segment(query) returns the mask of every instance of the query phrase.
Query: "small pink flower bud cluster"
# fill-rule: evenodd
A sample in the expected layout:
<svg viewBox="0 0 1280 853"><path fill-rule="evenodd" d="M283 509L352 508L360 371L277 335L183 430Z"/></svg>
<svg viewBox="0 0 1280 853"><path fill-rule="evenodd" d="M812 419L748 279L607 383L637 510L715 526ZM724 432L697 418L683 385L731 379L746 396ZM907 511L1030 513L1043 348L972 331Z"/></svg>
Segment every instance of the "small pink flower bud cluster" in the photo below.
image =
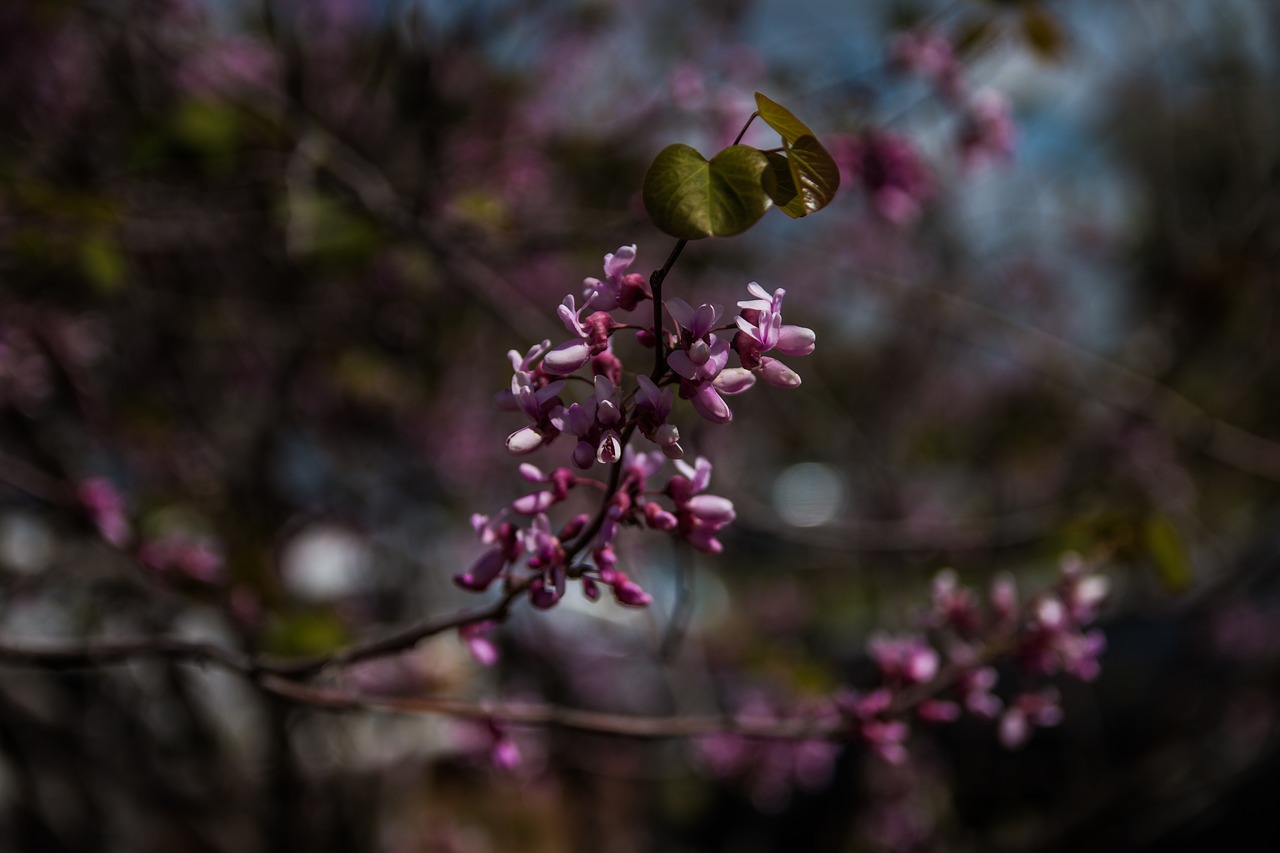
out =
<svg viewBox="0 0 1280 853"><path fill-rule="evenodd" d="M753 737L736 732L725 731L698 738L694 744L699 764L716 777L739 780L756 806L766 812L778 811L787 805L794 790L818 791L830 783L840 748L837 743L819 738L791 740ZM830 706L785 710L756 694L746 701L736 716L741 720L762 723L785 720L807 720L820 724L830 719Z"/></svg>
<svg viewBox="0 0 1280 853"><path fill-rule="evenodd" d="M782 323L783 288L769 292L753 281L734 321L721 325L724 308L709 303L694 307L677 298L664 303L673 325L670 329L639 328L638 339L650 347L663 340L666 362L651 373L627 373L611 346L618 329L638 327L614 318L613 312L630 311L653 297L644 278L627 270L637 255L634 244L604 256L605 279L586 278L581 306L571 293L556 310L571 338L556 346L545 340L524 354L509 352L513 375L510 387L494 397L498 408L523 413L529 423L509 435L505 445L513 455L528 455L566 434L574 439L567 466L547 472L527 462L519 467L522 478L538 487L493 516L474 515L473 526L486 550L455 582L467 590L484 591L500 578L508 590L524 583L534 606L548 609L563 597L568 579L579 580L588 599L598 600L601 585L610 588L619 604L647 606L652 598L617 565L616 539L619 528L630 527L668 532L711 554L723 548L716 535L736 517L732 501L707 493L712 464L700 456L688 465L678 428L669 421L676 391L703 417L715 423L729 422L733 415L723 397L747 390L759 379L782 388L799 386L801 377L773 355L802 356L814 351L814 333L806 328ZM581 514L556 527L547 514L580 486L600 489L602 482L579 474L599 464L618 465L596 517ZM628 444L636 431L657 448L639 453ZM677 470L660 485L654 482L669 459ZM578 400L565 400L570 387L584 388ZM736 354L740 366L728 367L730 353ZM466 637L476 652L475 637Z"/></svg>
<svg viewBox="0 0 1280 853"><path fill-rule="evenodd" d="M89 516L101 537L115 548L124 548L131 538L132 530L126 511L124 498L109 479L101 477L92 477L79 482L76 487L76 495L79 502Z"/></svg>
<svg viewBox="0 0 1280 853"><path fill-rule="evenodd" d="M890 48L890 66L898 71L920 77L934 86L946 97L960 97L964 88L960 64L949 39L934 26L926 26L899 34L893 41Z"/></svg>
<svg viewBox="0 0 1280 853"><path fill-rule="evenodd" d="M961 125L958 136L958 144L962 166L967 170L973 170L989 163L1007 160L1013 156L1017 134L1016 126L1013 120L1011 103L1005 93L992 89L982 89L969 98L964 106Z"/></svg>
<svg viewBox="0 0 1280 853"><path fill-rule="evenodd" d="M1027 741L1033 726L1054 726L1063 718L1057 690L1042 680L1061 673L1089 682L1098 676L1105 639L1100 629L1085 630L1108 591L1108 579L1090 570L1077 555L1068 555L1062 562L1062 577L1055 587L1020 606L1012 578L1004 574L993 581L985 607L974 592L960 584L954 572L945 569L935 579L924 632L893 636L878 632L868 640L868 653L879 673L881 685L867 693L847 692L836 697L836 705L870 749L892 764L906 760L905 742L911 731L905 714L910 708L920 720L933 723L951 722L966 713L985 719L998 719L999 738L1006 747L1016 748ZM998 656L1011 660L1021 679L1013 697L1004 701L994 693L1000 678L991 661Z"/></svg>
<svg viewBox="0 0 1280 853"><path fill-rule="evenodd" d="M959 112L960 121L955 141L962 168L967 171L989 163L1007 159L1013 155L1016 131L1009 99L1002 93L989 88L970 91L963 78L961 66L949 39L934 26L927 26L898 35L890 51L890 66L900 72L916 76L928 82L943 100Z"/></svg>
<svg viewBox="0 0 1280 853"><path fill-rule="evenodd" d="M138 560L144 565L159 574L179 574L204 583L218 583L224 578L224 559L219 543L211 539L180 534L174 534L144 542L137 551Z"/></svg>
<svg viewBox="0 0 1280 853"><path fill-rule="evenodd" d="M874 211L887 222L900 226L909 225L919 219L923 212L924 204L935 194L935 184L930 169L912 141L906 136L882 130L869 130L860 134L836 137L832 141L832 154L842 172L842 180L847 179L851 186L860 186L867 194Z"/></svg>

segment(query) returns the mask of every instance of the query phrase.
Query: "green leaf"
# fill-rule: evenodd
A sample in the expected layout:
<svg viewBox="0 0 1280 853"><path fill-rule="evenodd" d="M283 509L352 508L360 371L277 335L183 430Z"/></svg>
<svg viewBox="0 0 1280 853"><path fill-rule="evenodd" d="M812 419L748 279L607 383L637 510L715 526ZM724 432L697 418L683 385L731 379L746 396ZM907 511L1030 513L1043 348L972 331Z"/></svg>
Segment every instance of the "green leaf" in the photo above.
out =
<svg viewBox="0 0 1280 853"><path fill-rule="evenodd" d="M349 633L344 623L335 614L325 611L308 610L287 613L273 614L268 623L264 646L267 651L277 655L296 656L327 653L341 647L348 639Z"/></svg>
<svg viewBox="0 0 1280 853"><path fill-rule="evenodd" d="M774 176L774 190L771 194L771 198L774 204L790 214L786 207L796 202L799 196L791 163L787 156L779 152L771 151L766 153L770 169Z"/></svg>
<svg viewBox="0 0 1280 853"><path fill-rule="evenodd" d="M839 170L833 159L807 126L786 109L757 91L756 102L760 116L783 138L785 157L771 156L770 161L777 189L772 201L785 213L793 218L798 218L817 211L828 205L834 197L839 185ZM782 159L786 167L784 174Z"/></svg>
<svg viewBox="0 0 1280 853"><path fill-rule="evenodd" d="M801 136L814 136L813 132L802 122L787 109L761 93L755 92L755 99L760 117L776 131L788 145L793 145Z"/></svg>
<svg viewBox="0 0 1280 853"><path fill-rule="evenodd" d="M787 157L792 177L792 183L798 191L786 203L778 203L781 210L793 218L798 218L821 209L831 202L838 188L840 179L838 167L824 147L810 134L796 140L795 144L787 147Z"/></svg>
<svg viewBox="0 0 1280 853"><path fill-rule="evenodd" d="M1162 515L1153 515L1147 520L1145 528L1145 542L1147 550L1161 580L1168 589L1174 592L1181 592L1190 585L1192 577L1192 569L1178 530L1168 518Z"/></svg>
<svg viewBox="0 0 1280 853"><path fill-rule="evenodd" d="M113 292L119 290L124 283L126 272L125 259L118 245L107 236L100 234L89 234L80 244L80 264L83 272L95 288L102 292Z"/></svg>
<svg viewBox="0 0 1280 853"><path fill-rule="evenodd" d="M708 162L696 149L684 144L672 144L660 152L646 174L643 186L643 198L646 210L657 227L666 233L681 239L692 240L711 236L728 237L745 231L757 222L769 208L774 175L764 154L751 146L734 145L724 149Z"/></svg>

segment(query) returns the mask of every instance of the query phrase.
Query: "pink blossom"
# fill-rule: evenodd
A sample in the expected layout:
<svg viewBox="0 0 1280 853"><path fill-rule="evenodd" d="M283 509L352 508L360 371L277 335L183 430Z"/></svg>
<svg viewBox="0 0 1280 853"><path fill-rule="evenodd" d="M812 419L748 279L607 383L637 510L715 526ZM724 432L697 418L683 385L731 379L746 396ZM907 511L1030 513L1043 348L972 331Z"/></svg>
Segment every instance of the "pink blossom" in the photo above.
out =
<svg viewBox="0 0 1280 853"><path fill-rule="evenodd" d="M868 195L875 210L881 217L895 225L907 225L917 220L923 212L923 203L934 194L934 185L930 172L914 146L906 137L886 131L869 131L858 136L833 139L832 153L843 173L847 173L850 185L861 186Z"/></svg>
<svg viewBox="0 0 1280 853"><path fill-rule="evenodd" d="M131 527L125 511L124 500L110 480L102 477L93 477L81 481L76 488L77 497L89 515L102 538L110 544L118 548L123 547L128 543L131 535Z"/></svg>
<svg viewBox="0 0 1280 853"><path fill-rule="evenodd" d="M907 685L918 684L931 680L937 672L939 664L939 655L918 635L907 635L896 637L880 632L872 635L868 642L868 651L888 683Z"/></svg>
<svg viewBox="0 0 1280 853"><path fill-rule="evenodd" d="M465 624L459 628L459 634L476 661L485 666L492 666L499 658L498 648L487 635L497 626L491 619L479 622Z"/></svg>
<svg viewBox="0 0 1280 853"><path fill-rule="evenodd" d="M1008 159L1013 155L1016 136L1016 129L1009 100L1003 93L990 89L984 89L974 95L967 106L959 134L958 143L962 167L970 171L989 163Z"/></svg>
<svg viewBox="0 0 1280 853"><path fill-rule="evenodd" d="M1063 716L1059 703L1060 696L1055 688L1046 688L1036 693L1022 693L1014 700L1001 718L999 725L999 735L1001 743L1007 748L1014 749L1024 745L1029 738L1032 726L1049 727L1059 725Z"/></svg>
<svg viewBox="0 0 1280 853"><path fill-rule="evenodd" d="M223 576L224 560L220 546L212 540L180 534L172 534L165 537L148 541L139 548L138 559L145 565L157 572L177 571L192 579L208 583L220 581Z"/></svg>
<svg viewBox="0 0 1280 853"><path fill-rule="evenodd" d="M601 311L611 311L617 309L632 310L644 299L652 298L643 275L625 272L636 259L636 245L621 246L615 253L606 254L604 258L605 280L589 277L584 280L583 297Z"/></svg>
<svg viewBox="0 0 1280 853"><path fill-rule="evenodd" d="M962 92L961 69L950 41L935 28L926 26L899 35L894 39L890 50L891 64L904 72L917 75L937 86L944 96L955 98Z"/></svg>
<svg viewBox="0 0 1280 853"><path fill-rule="evenodd" d="M709 484L711 472L711 463L703 457L698 457L693 467L681 460L675 462L680 473L669 480L666 492L675 501L678 533L697 549L718 555L723 549L723 545L716 537L719 531L734 519L735 515L732 502L724 498L700 494Z"/></svg>

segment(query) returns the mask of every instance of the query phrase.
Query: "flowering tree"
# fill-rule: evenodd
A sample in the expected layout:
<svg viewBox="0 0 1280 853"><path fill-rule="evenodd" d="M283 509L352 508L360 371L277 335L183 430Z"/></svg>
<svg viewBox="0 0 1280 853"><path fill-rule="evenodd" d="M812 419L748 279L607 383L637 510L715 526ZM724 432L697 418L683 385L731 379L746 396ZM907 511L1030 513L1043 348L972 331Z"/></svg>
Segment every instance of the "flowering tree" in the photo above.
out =
<svg viewBox="0 0 1280 853"><path fill-rule="evenodd" d="M1124 35L1140 4L960 3L912 12L870 1L817 34L786 4L364 3L19 2L0 9L0 98L10 119L0 159L0 837L8 849L959 849L1148 848L1267 825L1248 810L1275 760L1272 547L1261 532L1280 468L1271 407L1274 204L1258 187L1280 148L1247 99L1188 107L1097 58L1167 44ZM1225 34L1203 56L1257 83L1275 72ZM1205 160L1148 155L1163 132L1207 146ZM1073 87L1116 104L1108 116L1071 113ZM1089 122L1117 130L1107 157L1090 148ZM1276 16L1241 3L1230 14L1259 27ZM771 55L764 31L802 48ZM1163 759L1199 782L1169 782Z"/></svg>

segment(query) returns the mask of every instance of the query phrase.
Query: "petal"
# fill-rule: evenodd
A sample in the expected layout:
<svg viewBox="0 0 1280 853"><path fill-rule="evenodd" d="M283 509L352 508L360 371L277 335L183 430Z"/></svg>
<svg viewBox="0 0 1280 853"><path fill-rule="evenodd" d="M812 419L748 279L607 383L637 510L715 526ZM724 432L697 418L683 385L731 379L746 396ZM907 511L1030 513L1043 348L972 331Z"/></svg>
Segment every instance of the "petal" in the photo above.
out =
<svg viewBox="0 0 1280 853"><path fill-rule="evenodd" d="M604 270L607 276L614 278L622 274L635 260L637 249L636 244L628 246L622 246L614 253L606 254L604 260Z"/></svg>
<svg viewBox="0 0 1280 853"><path fill-rule="evenodd" d="M536 392L528 385L523 385L514 390L514 397L520 410L533 421L538 421L540 408L537 399Z"/></svg>
<svg viewBox="0 0 1280 853"><path fill-rule="evenodd" d="M742 393L751 388L756 383L756 377L753 372L744 368L729 368L720 372L713 381L714 386L721 394L732 395Z"/></svg>
<svg viewBox="0 0 1280 853"><path fill-rule="evenodd" d="M813 330L808 328L794 325L783 325L780 330L775 347L780 353L790 356L804 356L812 353L816 345L816 336Z"/></svg>
<svg viewBox="0 0 1280 853"><path fill-rule="evenodd" d="M695 338L703 337L713 329L723 312L722 305L704 303L699 306L694 315L692 324L688 328Z"/></svg>
<svg viewBox="0 0 1280 853"><path fill-rule="evenodd" d="M1016 749L1025 743L1030 734L1028 722L1024 713L1019 708L1011 708L1002 717L999 724L999 738L1002 744L1009 749Z"/></svg>
<svg viewBox="0 0 1280 853"><path fill-rule="evenodd" d="M573 463L579 468L585 470L590 468L595 461L596 449L590 442L584 441L579 441L574 450L572 456Z"/></svg>
<svg viewBox="0 0 1280 853"><path fill-rule="evenodd" d="M726 341L717 337L711 345L709 359L701 368L700 378L709 380L713 379L727 367L732 346Z"/></svg>
<svg viewBox="0 0 1280 853"><path fill-rule="evenodd" d="M535 393L535 400L540 408L548 400L554 397L563 389L566 384L564 380L555 380L540 388Z"/></svg>
<svg viewBox="0 0 1280 853"><path fill-rule="evenodd" d="M679 326L684 329L690 329L695 313L693 308L686 302L679 298L670 298L665 301L667 311Z"/></svg>
<svg viewBox="0 0 1280 853"><path fill-rule="evenodd" d="M475 591L481 591L487 588L501 572L507 563L500 547L493 547L480 556L466 573L455 576L454 580L457 585Z"/></svg>
<svg viewBox="0 0 1280 853"><path fill-rule="evenodd" d="M605 400L598 405L597 412L597 416L600 423L607 426L615 425L622 420L622 414L620 409L612 400Z"/></svg>
<svg viewBox="0 0 1280 853"><path fill-rule="evenodd" d="M616 461L621 457L622 449L618 434L612 430L608 430L602 437L597 448L595 456L596 461L605 464L610 464Z"/></svg>
<svg viewBox="0 0 1280 853"><path fill-rule="evenodd" d="M762 334L756 325L751 323L741 316L735 318L736 324L745 334L758 343L762 341Z"/></svg>
<svg viewBox="0 0 1280 853"><path fill-rule="evenodd" d="M679 430L674 424L664 423L655 430L653 438L654 443L664 448L678 443L680 438Z"/></svg>
<svg viewBox="0 0 1280 853"><path fill-rule="evenodd" d="M787 388L799 387L802 378L783 363L775 359L764 357L761 361L761 365L757 372L763 380L778 387Z"/></svg>
<svg viewBox="0 0 1280 853"><path fill-rule="evenodd" d="M583 404L573 403L567 413L568 431L577 436L581 437L587 434L594 426L596 419L597 405L594 398L588 398Z"/></svg>
<svg viewBox="0 0 1280 853"><path fill-rule="evenodd" d="M661 392L658 386L646 375L640 374L636 377L639 388L638 393L638 402L647 407L653 409L657 409L661 400Z"/></svg>
<svg viewBox="0 0 1280 853"><path fill-rule="evenodd" d="M691 400L693 406L698 413L706 419L712 422L721 424L730 422L732 418L732 411L709 382L701 385Z"/></svg>
<svg viewBox="0 0 1280 853"><path fill-rule="evenodd" d="M736 517L733 502L725 498L713 495L696 495L687 502L686 507L701 519L723 525L733 521Z"/></svg>
<svg viewBox="0 0 1280 853"><path fill-rule="evenodd" d="M546 437L532 427L525 427L512 433L506 440L506 446L509 452L515 455L524 455L535 451L545 443Z"/></svg>
<svg viewBox="0 0 1280 853"><path fill-rule="evenodd" d="M568 375L579 369L589 360L591 353L591 348L588 342L581 340L574 340L563 343L544 356L542 363L543 368L549 373L556 375Z"/></svg>
<svg viewBox="0 0 1280 853"><path fill-rule="evenodd" d="M472 636L465 639L468 650L479 664L486 666L491 666L499 660L499 653L496 646L487 638L478 636Z"/></svg>
<svg viewBox="0 0 1280 853"><path fill-rule="evenodd" d="M648 606L652 601L652 597L637 584L630 580L625 574L619 573L618 578L614 584L615 599L621 604L632 606Z"/></svg>
<svg viewBox="0 0 1280 853"><path fill-rule="evenodd" d="M530 516L536 515L546 510L555 502L553 493L549 491L537 491L521 497L512 503L512 509L518 514Z"/></svg>
<svg viewBox="0 0 1280 853"><path fill-rule="evenodd" d="M576 307L573 295L569 294L564 299L561 305L557 307L557 313L568 332L582 338L586 338L587 334L578 316L579 311ZM586 301L590 302L590 296Z"/></svg>
<svg viewBox="0 0 1280 853"><path fill-rule="evenodd" d="M686 379L694 380L697 377L699 366L693 362L686 350L675 350L668 355L667 360L668 366L676 373Z"/></svg>
<svg viewBox="0 0 1280 853"><path fill-rule="evenodd" d="M695 492L700 492L706 489L710 482L712 471L712 463L706 457L700 456L695 460L695 471L691 481Z"/></svg>

